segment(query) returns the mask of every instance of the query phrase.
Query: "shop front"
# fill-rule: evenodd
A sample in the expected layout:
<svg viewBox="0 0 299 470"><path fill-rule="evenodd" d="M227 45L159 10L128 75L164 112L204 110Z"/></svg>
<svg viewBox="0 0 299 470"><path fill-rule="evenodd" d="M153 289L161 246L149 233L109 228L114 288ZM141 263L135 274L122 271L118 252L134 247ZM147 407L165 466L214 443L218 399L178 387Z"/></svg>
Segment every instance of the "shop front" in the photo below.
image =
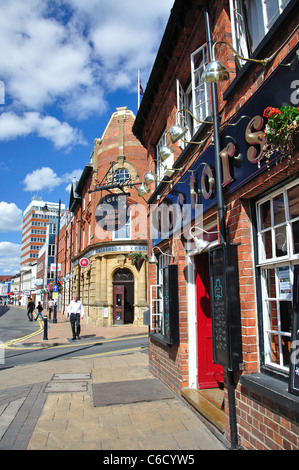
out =
<svg viewBox="0 0 299 470"><path fill-rule="evenodd" d="M298 437L298 329L293 325L298 325L299 207L299 127L298 98L294 91L298 76L297 54L294 48L284 60L285 66L278 67L230 121L221 127L221 150L220 155L225 206L225 216L227 245L222 248L218 241L217 204L213 146L208 147L167 194L167 211L172 206L192 209L187 228L185 217L175 223L177 234L179 226L184 236L176 240L172 217L167 239L158 229L152 243L158 257L156 285L152 285L150 304L153 327L157 324L157 317L163 323L164 270L166 265L177 264L179 283L179 341L167 342L162 327L152 329L150 350L151 368L167 383L178 391L223 433L225 428L225 416L228 412L227 379L226 370L233 371L239 443L245 447L282 448L287 445L279 435L284 432L294 449L299 448ZM288 139L271 145L269 131L273 135L268 117L286 112L294 116L287 131ZM194 217L196 206L202 213L202 224L198 223ZM179 169L187 152L183 152L174 165ZM250 426L257 406L259 410L255 426ZM266 444L262 434L262 428L272 437ZM213 418L212 404L217 410L217 419ZM288 421L287 431L283 430L282 420ZM266 417L271 414L271 420L266 424ZM198 243L199 239L208 243Z"/></svg>
<svg viewBox="0 0 299 470"><path fill-rule="evenodd" d="M146 290L147 282L147 264L146 260L139 269L129 260L133 253L143 253L146 258L147 252L147 245L129 245L125 242L110 243L108 242L84 252L84 259L88 259L88 265L80 264L80 259L73 262L73 291L79 293L85 308L87 322L99 326L106 326L128 324L139 326L143 325L143 313L147 306L147 294Z"/></svg>

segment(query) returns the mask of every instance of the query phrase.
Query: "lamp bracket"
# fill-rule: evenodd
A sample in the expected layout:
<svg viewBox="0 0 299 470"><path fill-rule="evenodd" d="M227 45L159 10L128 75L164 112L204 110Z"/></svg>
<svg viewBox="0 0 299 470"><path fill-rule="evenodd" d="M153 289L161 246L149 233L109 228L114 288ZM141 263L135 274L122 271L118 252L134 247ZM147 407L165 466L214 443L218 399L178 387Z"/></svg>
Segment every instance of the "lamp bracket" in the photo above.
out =
<svg viewBox="0 0 299 470"><path fill-rule="evenodd" d="M242 60L246 61L250 61L256 63L263 64L261 65L265 66L274 59L278 52L279 51L276 51L269 57L261 60L257 59L246 58L240 55L230 43L226 41L216 41L213 45L212 54L213 52L213 59L214 57L214 52L216 45L220 44L224 44L228 46L233 51L236 56Z"/></svg>

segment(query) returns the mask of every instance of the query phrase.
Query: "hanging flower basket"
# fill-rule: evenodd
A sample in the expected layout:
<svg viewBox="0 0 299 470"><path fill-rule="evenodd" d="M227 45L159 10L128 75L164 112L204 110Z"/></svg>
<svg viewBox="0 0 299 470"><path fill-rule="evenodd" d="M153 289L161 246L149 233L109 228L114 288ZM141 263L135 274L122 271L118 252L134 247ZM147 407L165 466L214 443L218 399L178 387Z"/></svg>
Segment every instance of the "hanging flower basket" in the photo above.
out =
<svg viewBox="0 0 299 470"><path fill-rule="evenodd" d="M47 290L50 292L53 292L54 285L56 285L56 284L55 280L53 280L49 282L47 286ZM58 292L61 292L63 288L62 283L62 281L60 280L57 281L58 288Z"/></svg>
<svg viewBox="0 0 299 470"><path fill-rule="evenodd" d="M267 157L276 152L280 152L284 156L291 157L295 150L299 150L299 106L298 108L290 106L284 106L280 108L267 107L262 115L268 119L264 132L267 140L267 143L264 150Z"/></svg>
<svg viewBox="0 0 299 470"><path fill-rule="evenodd" d="M133 252L129 254L128 259L130 259L133 266L134 264L136 268L139 272L144 262L147 258L147 255L143 253L139 252Z"/></svg>

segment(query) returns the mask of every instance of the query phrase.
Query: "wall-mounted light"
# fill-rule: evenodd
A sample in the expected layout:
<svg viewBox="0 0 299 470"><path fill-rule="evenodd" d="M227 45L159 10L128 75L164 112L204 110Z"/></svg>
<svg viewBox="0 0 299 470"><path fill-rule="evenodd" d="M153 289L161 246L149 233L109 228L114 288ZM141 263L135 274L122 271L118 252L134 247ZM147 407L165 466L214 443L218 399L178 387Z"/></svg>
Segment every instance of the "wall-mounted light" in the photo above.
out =
<svg viewBox="0 0 299 470"><path fill-rule="evenodd" d="M146 195L150 192L150 188L145 184L144 180L144 176L143 175L142 183L139 187L137 191L139 197L140 195L141 197Z"/></svg>
<svg viewBox="0 0 299 470"><path fill-rule="evenodd" d="M216 45L220 44L224 44L231 48L235 55L242 60L247 61L258 63L265 66L274 59L278 52L279 51L275 51L269 58L267 58L260 60L256 59L246 58L240 55L229 42L225 41L218 41L214 43L212 50L212 54L211 61L207 65L201 76L201 80L207 83L215 82L224 81L229 79L229 73L225 66L219 61L215 60L214 52Z"/></svg>
<svg viewBox="0 0 299 470"><path fill-rule="evenodd" d="M172 181L162 181L157 179L158 177L156 174L151 171L151 164L155 161L162 165L165 171L164 172L163 176L166 176L170 178L177 171L181 171L184 169L182 168L175 168L177 169L168 168L162 163L158 160L154 159L150 161L149 171L143 175L143 181L141 185L139 187L137 191L139 196L143 196L149 193L150 191L149 185L155 181L160 182L171 184L174 182Z"/></svg>
<svg viewBox="0 0 299 470"><path fill-rule="evenodd" d="M199 253L200 253L207 248L210 244L210 242L206 240L200 239L192 234L192 230L195 229L201 230L203 232L207 234L218 233L220 232L216 231L210 231L210 232L205 230L200 227L196 226L194 226L190 228L189 233L192 238L194 241L197 249Z"/></svg>
<svg viewBox="0 0 299 470"><path fill-rule="evenodd" d="M178 140L182 140L186 143L192 143L199 144L202 142L190 142L185 141L182 139L184 135L188 132L188 128L177 123L178 124L173 125L169 131L169 134L171 142L174 143L178 141ZM182 112L186 112L196 121L201 124L208 124L212 125L213 123L209 121L205 121L199 120L187 109L183 108L177 111L177 116Z"/></svg>
<svg viewBox="0 0 299 470"><path fill-rule="evenodd" d="M172 257L174 257L173 253L172 255L165 253L157 246L156 246L154 247L153 247L151 256L149 260L149 263L152 264L158 264L158 260L154 252L155 249L158 249L161 253L162 254L166 256L174 258Z"/></svg>
<svg viewBox="0 0 299 470"><path fill-rule="evenodd" d="M173 175L176 171L180 171L182 169L174 169L166 167L165 165L158 160L156 159L152 159L149 166L149 172L147 172L144 176L144 181L146 185L150 185L152 182L156 181L158 176L154 173L151 170L151 164L154 162L158 162L164 168L164 172L163 176L172 177Z"/></svg>
<svg viewBox="0 0 299 470"><path fill-rule="evenodd" d="M161 161L163 162L168 158L171 156L173 156L175 152L174 151L171 147L167 146L163 146L160 150L159 154L160 156Z"/></svg>

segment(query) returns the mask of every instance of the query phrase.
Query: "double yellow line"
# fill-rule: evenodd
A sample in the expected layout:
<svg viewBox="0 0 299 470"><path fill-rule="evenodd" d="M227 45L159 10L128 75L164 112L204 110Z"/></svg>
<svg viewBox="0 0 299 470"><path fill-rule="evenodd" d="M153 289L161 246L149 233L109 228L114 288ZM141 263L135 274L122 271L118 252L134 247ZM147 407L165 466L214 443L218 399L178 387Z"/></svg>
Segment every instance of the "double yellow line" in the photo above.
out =
<svg viewBox="0 0 299 470"><path fill-rule="evenodd" d="M39 324L39 329L32 333L27 335L20 338L13 339L4 343L3 342L0 346L2 349L8 348L11 345L17 342L21 342L38 335L43 331L43 322L42 322L39 317L37 320Z"/></svg>

